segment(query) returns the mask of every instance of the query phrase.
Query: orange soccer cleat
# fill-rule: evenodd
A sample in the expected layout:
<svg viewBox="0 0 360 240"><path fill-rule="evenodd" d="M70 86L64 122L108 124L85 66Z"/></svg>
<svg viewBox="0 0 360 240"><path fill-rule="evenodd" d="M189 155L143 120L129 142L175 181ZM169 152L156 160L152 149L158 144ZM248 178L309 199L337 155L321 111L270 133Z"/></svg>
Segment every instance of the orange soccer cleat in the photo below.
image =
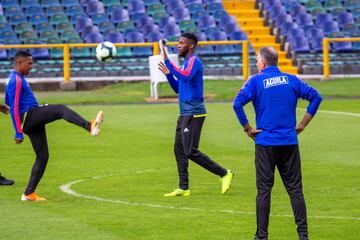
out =
<svg viewBox="0 0 360 240"><path fill-rule="evenodd" d="M23 194L21 198L22 201L45 201L48 199L39 196L34 192L28 195Z"/></svg>

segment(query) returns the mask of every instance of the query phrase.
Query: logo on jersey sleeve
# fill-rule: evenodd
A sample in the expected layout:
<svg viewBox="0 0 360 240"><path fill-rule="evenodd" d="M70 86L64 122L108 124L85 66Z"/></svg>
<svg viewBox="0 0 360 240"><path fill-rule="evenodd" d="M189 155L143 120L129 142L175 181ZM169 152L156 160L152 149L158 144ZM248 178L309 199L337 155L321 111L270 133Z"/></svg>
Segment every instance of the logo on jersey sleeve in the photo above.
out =
<svg viewBox="0 0 360 240"><path fill-rule="evenodd" d="M277 76L279 77L275 77L266 79L263 80L264 87L265 89L268 88L281 85L288 84L289 82L287 76Z"/></svg>

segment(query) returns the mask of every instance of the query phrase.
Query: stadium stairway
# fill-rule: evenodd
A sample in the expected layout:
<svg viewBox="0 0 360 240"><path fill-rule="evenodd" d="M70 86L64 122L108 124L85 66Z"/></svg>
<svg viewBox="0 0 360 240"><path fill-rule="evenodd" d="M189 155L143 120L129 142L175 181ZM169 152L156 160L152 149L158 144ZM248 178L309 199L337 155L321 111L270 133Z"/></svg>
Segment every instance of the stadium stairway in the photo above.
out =
<svg viewBox="0 0 360 240"><path fill-rule="evenodd" d="M280 43L276 43L276 39L275 36L270 34L270 28L264 25L264 19L260 17L260 11L256 7L255 0L224 0L223 3L224 7L229 14L235 16L242 30L247 33L250 42L254 48L256 52L262 47L267 46L271 46L275 47L278 51L279 55L279 67L282 71L294 74L298 74L298 69L292 65L292 60L287 58L286 57L286 52L281 50L281 46Z"/></svg>

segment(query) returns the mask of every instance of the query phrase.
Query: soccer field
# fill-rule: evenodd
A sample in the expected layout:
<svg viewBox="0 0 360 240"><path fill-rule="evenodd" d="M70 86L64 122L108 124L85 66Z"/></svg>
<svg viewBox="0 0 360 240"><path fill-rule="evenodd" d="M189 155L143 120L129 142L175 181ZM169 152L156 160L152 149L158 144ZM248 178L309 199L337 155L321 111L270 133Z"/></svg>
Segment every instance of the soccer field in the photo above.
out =
<svg viewBox="0 0 360 240"><path fill-rule="evenodd" d="M234 170L236 175L229 193L221 196L219 179L191 162L189 167L191 196L187 198L164 198L163 194L177 187L177 171L172 149L178 109L177 104L145 104L70 106L86 117L91 119L100 108L106 113L101 135L96 138L91 137L87 132L63 121L58 121L47 126L50 155L48 168L36 192L49 199L45 202L21 202L20 197L27 183L34 157L28 137L20 146L13 143L13 130L8 116L0 115L1 159L1 173L17 182L11 187L0 187L0 239L184 239L252 239L255 232L255 195L254 145L242 131L233 112L231 103L207 103L208 116L203 129L200 149L224 166ZM360 239L360 149L358 145L360 138L360 100L329 100L322 103L321 110L309 126L299 137L302 160L304 193L307 203L310 239ZM269 235L270 239L298 239L289 200L277 174L273 191ZM307 103L299 102L298 119L303 116ZM247 113L253 124L252 106L246 106Z"/></svg>

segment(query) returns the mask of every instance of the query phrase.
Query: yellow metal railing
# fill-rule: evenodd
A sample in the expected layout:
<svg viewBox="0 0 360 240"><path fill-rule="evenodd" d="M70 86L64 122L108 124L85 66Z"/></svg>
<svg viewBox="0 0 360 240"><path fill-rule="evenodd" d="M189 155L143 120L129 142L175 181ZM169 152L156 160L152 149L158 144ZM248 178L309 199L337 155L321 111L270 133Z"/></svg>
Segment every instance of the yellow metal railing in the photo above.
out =
<svg viewBox="0 0 360 240"><path fill-rule="evenodd" d="M73 48L95 47L99 44L95 43L73 43L69 44L35 44L13 45L0 45L0 48L9 49L14 49L43 48L63 48L63 55L64 81L66 82L70 81L70 49ZM199 42L199 45L214 45L218 44L220 45L239 44L243 45L242 55L243 63L243 76L244 80L247 80L249 73L249 60L248 45L248 41L209 41L207 42ZM159 55L159 45L158 41L153 43L113 43L117 47L153 47L153 55ZM177 45L177 42L169 42L168 45Z"/></svg>
<svg viewBox="0 0 360 240"><path fill-rule="evenodd" d="M323 38L323 75L325 79L329 79L330 75L330 71L329 54L329 43L332 42L345 42L360 41L360 38Z"/></svg>

